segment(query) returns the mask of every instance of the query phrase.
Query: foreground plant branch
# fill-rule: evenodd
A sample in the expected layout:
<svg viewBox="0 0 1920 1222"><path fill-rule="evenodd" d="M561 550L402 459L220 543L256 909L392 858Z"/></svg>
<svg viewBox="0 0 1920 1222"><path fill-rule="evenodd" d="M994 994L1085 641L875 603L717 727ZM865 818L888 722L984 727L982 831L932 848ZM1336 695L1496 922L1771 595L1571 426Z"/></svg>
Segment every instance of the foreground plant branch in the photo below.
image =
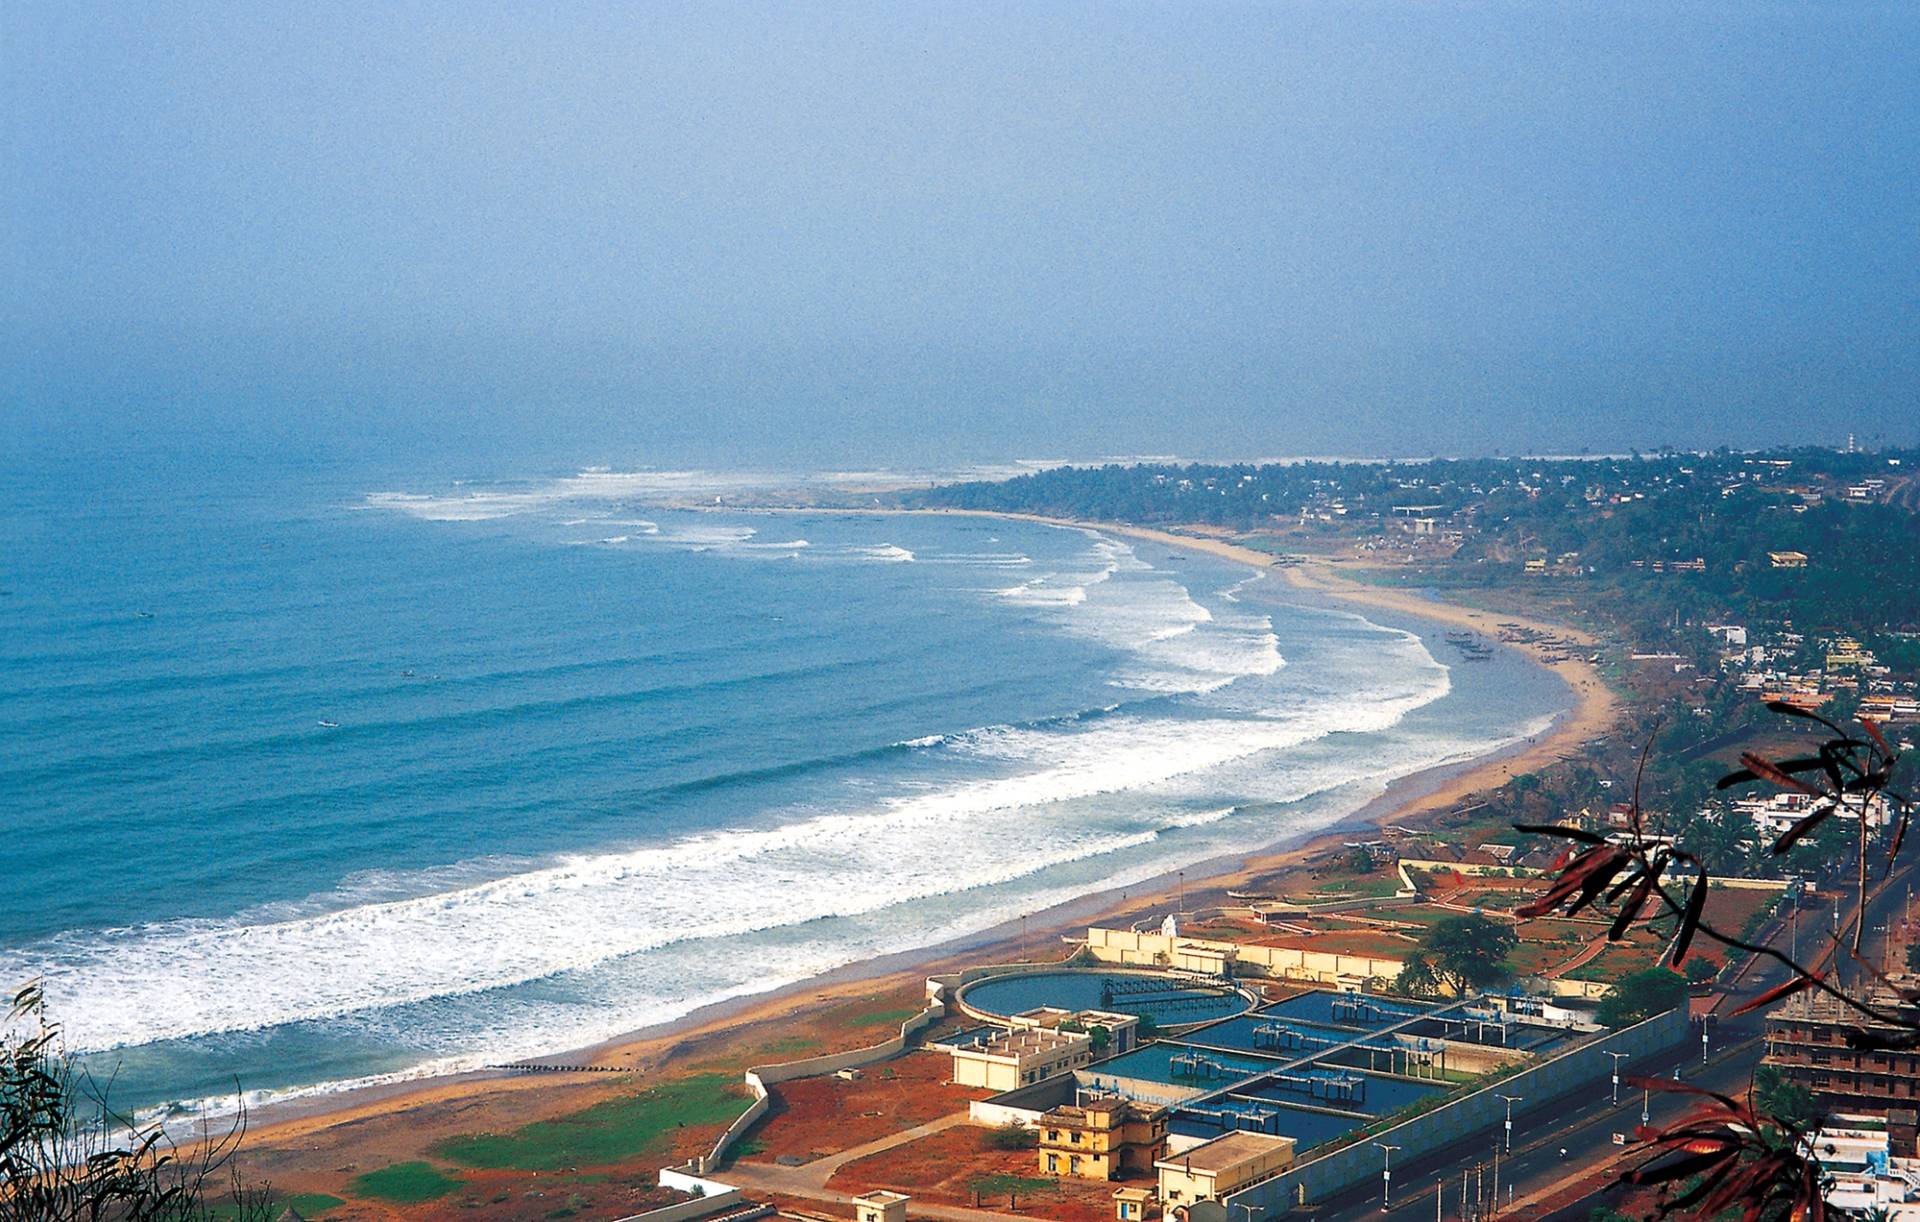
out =
<svg viewBox="0 0 1920 1222"><path fill-rule="evenodd" d="M1712 875L1697 855L1646 832L1640 789L1651 739L1636 776L1627 832L1617 840L1585 829L1556 825L1515 824L1516 830L1572 841L1547 892L1515 911L1523 919L1588 910L1613 914L1607 940L1620 941L1632 928L1673 916L1676 926L1659 963L1677 971L1700 938L1782 964L1788 979L1738 1005L1728 1016L1744 1014L1807 991L1826 995L1864 1021L1848 1030L1848 1043L1857 1048L1886 1049L1920 1047L1920 1025L1911 1012L1849 993L1785 953L1716 928L1703 917ZM1696 1094L1704 1104L1664 1130L1640 1129L1636 1135L1653 1155L1620 1182L1661 1189L1660 1218L1678 1214L1707 1218L1738 1205L1746 1222L1784 1212L1796 1220L1824 1218L1823 1181L1805 1129L1724 1096L1652 1080L1638 1081L1648 1089ZM1741 769L1719 779L1719 790L1760 782L1808 797L1808 809L1770 847L1776 857L1789 854L1828 819L1843 813L1859 820L1853 876L1855 913L1845 951L1891 994L1904 1004L1920 1003L1920 991L1901 989L1860 957L1869 889L1873 814L1883 810L1890 828L1884 862L1890 871L1910 827L1911 802L1892 787L1899 757L1876 724L1862 718L1863 737L1848 733L1825 718L1781 701L1766 706L1777 714L1814 721L1833 734L1812 755L1776 761L1744 752ZM1664 880L1672 873L1692 876L1678 891Z"/></svg>
<svg viewBox="0 0 1920 1222"><path fill-rule="evenodd" d="M107 1091L79 1072L61 1042L59 1026L46 1018L44 999L38 985L28 985L16 994L0 1032L0 1222L260 1222L273 1218L275 1199L267 1185L243 1183L233 1160L247 1129L245 1107L238 1108L223 1132L202 1131L200 1139L181 1146L158 1124L142 1124L115 1111L107 1102ZM216 1204L209 1197L224 1179L227 1199Z"/></svg>

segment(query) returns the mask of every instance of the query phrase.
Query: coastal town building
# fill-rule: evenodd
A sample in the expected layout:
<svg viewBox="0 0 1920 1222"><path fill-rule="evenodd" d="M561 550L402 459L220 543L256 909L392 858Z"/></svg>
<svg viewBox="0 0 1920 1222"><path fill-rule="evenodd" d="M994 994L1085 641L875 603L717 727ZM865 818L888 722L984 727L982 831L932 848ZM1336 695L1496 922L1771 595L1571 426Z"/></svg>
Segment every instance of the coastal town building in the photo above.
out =
<svg viewBox="0 0 1920 1222"><path fill-rule="evenodd" d="M1251 1132L1230 1132L1156 1163L1159 1199L1171 1208L1199 1201L1217 1199L1284 1172L1294 1162L1294 1138Z"/></svg>
<svg viewBox="0 0 1920 1222"><path fill-rule="evenodd" d="M1831 1181L1824 1198L1830 1209L1846 1210L1849 1216L1866 1217L1876 1213L1890 1222L1920 1222L1920 1158L1916 1158L1915 1115L1911 1110L1893 1109L1882 1122L1878 1117L1840 1114L1829 1117L1808 1144L1816 1160Z"/></svg>
<svg viewBox="0 0 1920 1222"><path fill-rule="evenodd" d="M1139 1017L1132 1014L1095 1009L1073 1010L1042 1005L1011 1016L1004 1020L1012 1029L1053 1030L1089 1034L1095 1054L1110 1056L1130 1051L1138 1041Z"/></svg>
<svg viewBox="0 0 1920 1222"><path fill-rule="evenodd" d="M1048 1174L1110 1180L1132 1173L1150 1173L1167 1148L1168 1109L1114 1095L1097 1095L1044 1112L1038 1123L1038 1160L1040 1169Z"/></svg>
<svg viewBox="0 0 1920 1222"><path fill-rule="evenodd" d="M1731 806L1735 814L1752 820L1758 833L1769 840L1777 839L1812 811L1815 801L1814 796L1794 791L1747 796L1732 801ZM1829 818L1856 821L1864 808L1869 828L1885 828L1890 816L1888 803L1882 794L1861 795L1836 809Z"/></svg>
<svg viewBox="0 0 1920 1222"><path fill-rule="evenodd" d="M1157 1215L1157 1199L1153 1189L1135 1186L1124 1186L1114 1190L1115 1216L1118 1222L1140 1222Z"/></svg>
<svg viewBox="0 0 1920 1222"><path fill-rule="evenodd" d="M978 1044L952 1048L953 1082L957 1085L1005 1092L1046 1079L1086 1065L1095 1059L1090 1032L1039 1028L1016 1028L995 1033Z"/></svg>
<svg viewBox="0 0 1920 1222"><path fill-rule="evenodd" d="M1860 1030L1899 1041L1908 1029L1879 1023L1825 994L1804 993L1775 1009L1767 1018L1763 1064L1775 1067L1785 1078L1810 1090L1821 1107L1831 1111L1859 1112L1884 1117L1894 1110L1910 1110L1920 1104L1920 1051L1856 1046ZM1892 994L1877 994L1868 999L1877 1010L1900 1012L1905 1004Z"/></svg>
<svg viewBox="0 0 1920 1222"><path fill-rule="evenodd" d="M1768 556L1771 567L1778 569L1803 569L1808 566L1809 558L1805 553L1792 550L1783 551L1769 551Z"/></svg>

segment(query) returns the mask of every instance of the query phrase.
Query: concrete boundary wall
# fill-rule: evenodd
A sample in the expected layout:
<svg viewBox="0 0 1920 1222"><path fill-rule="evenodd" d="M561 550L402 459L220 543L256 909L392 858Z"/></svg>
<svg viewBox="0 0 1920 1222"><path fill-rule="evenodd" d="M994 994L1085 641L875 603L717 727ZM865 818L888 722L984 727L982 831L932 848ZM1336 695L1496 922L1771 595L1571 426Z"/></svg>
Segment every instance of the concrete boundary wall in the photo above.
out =
<svg viewBox="0 0 1920 1222"><path fill-rule="evenodd" d="M721 1167L727 1150L770 1108L769 1087L784 1081L830 1073L841 1069L861 1067L891 1058L903 1052L912 1035L942 1018L946 1012L946 1003L937 995L941 990L929 987L930 997L926 1008L901 1024L897 1035L881 1043L853 1050L749 1069L744 1075L744 1081L754 1096L753 1101L719 1138L710 1152L701 1156L688 1165L692 1171L704 1175Z"/></svg>
<svg viewBox="0 0 1920 1222"><path fill-rule="evenodd" d="M743 1079L755 1098L718 1139L711 1150L689 1162L683 1171L704 1175L722 1166L727 1151L770 1107L768 1087L785 1081L869 1065L903 1053L912 1035L944 1017L948 1010L946 999L959 985L992 975L1060 967L1066 961L1039 962L971 968L959 973L927 978L926 985L927 1005L920 1013L902 1023L897 1036L882 1043L844 1052L748 1069Z"/></svg>
<svg viewBox="0 0 1920 1222"><path fill-rule="evenodd" d="M688 1222L746 1204L741 1191L731 1186L664 1168L659 1174L659 1183L663 1187L696 1194L696 1199L665 1206L639 1214L622 1218L617 1222Z"/></svg>
<svg viewBox="0 0 1920 1222"><path fill-rule="evenodd" d="M1371 1137L1301 1163L1283 1174L1225 1198L1230 1210L1244 1204L1273 1219L1300 1202L1314 1204L1362 1183L1380 1179L1383 1158L1373 1141L1399 1146L1399 1159L1410 1160L1479 1131L1496 1132L1506 1110L1498 1093L1516 1094L1543 1102L1567 1096L1590 1084L1609 1081L1613 1062L1603 1054L1613 1050L1644 1058L1685 1044L1690 1034L1686 1008L1682 1006L1543 1062Z"/></svg>

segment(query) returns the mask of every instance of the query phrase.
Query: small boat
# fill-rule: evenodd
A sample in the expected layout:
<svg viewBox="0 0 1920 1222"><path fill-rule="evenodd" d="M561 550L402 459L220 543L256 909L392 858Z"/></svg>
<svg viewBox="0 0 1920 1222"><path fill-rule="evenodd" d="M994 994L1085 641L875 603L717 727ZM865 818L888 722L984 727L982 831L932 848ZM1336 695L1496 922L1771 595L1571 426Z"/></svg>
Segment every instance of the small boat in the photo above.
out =
<svg viewBox="0 0 1920 1222"><path fill-rule="evenodd" d="M415 673L412 669L407 669L402 672L402 677L414 677Z"/></svg>
<svg viewBox="0 0 1920 1222"><path fill-rule="evenodd" d="M321 728L330 729L339 728L339 723L330 720L320 719L316 724Z"/></svg>
<svg viewBox="0 0 1920 1222"><path fill-rule="evenodd" d="M147 611L135 611L135 617L139 619L148 620L155 618L154 613Z"/></svg>

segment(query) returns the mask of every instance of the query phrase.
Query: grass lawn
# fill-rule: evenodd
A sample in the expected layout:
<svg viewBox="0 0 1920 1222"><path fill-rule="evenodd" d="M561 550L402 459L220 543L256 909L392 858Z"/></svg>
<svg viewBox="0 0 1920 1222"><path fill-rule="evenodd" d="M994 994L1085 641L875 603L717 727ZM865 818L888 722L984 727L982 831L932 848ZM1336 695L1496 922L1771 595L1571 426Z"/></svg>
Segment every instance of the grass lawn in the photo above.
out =
<svg viewBox="0 0 1920 1222"><path fill-rule="evenodd" d="M920 1012L917 1008L880 1010L846 1019L846 1025L852 1027L897 1027Z"/></svg>
<svg viewBox="0 0 1920 1222"><path fill-rule="evenodd" d="M599 1166L620 1162L667 1144L676 1128L729 1124L744 1108L739 1082L729 1075L703 1074L661 1085L638 1095L609 1100L561 1119L531 1123L509 1134L477 1134L457 1136L436 1144L434 1154L473 1168L543 1171L575 1166Z"/></svg>
<svg viewBox="0 0 1920 1222"><path fill-rule="evenodd" d="M277 1216L290 1207L304 1218L316 1218L347 1203L341 1198L323 1193L303 1193L273 1199L273 1212ZM205 1203L206 1217L213 1222L237 1222L241 1215L241 1207L230 1199Z"/></svg>
<svg viewBox="0 0 1920 1222"><path fill-rule="evenodd" d="M1057 1178L1032 1177L1009 1174L996 1174L974 1178L969 1186L983 1196L990 1196L1014 1193L1026 1195L1038 1192L1058 1192L1060 1185Z"/></svg>
<svg viewBox="0 0 1920 1222"><path fill-rule="evenodd" d="M418 1204L437 1199L462 1187L462 1181L450 1177L428 1163L416 1161L395 1164L356 1177L349 1183L349 1190L357 1196L397 1204Z"/></svg>
<svg viewBox="0 0 1920 1222"><path fill-rule="evenodd" d="M335 1208L345 1204L344 1199L323 1193L303 1193L287 1197L281 1204L306 1218L316 1218Z"/></svg>
<svg viewBox="0 0 1920 1222"><path fill-rule="evenodd" d="M1392 897L1400 885L1397 873L1380 871L1366 876L1344 875L1305 880L1288 890L1287 898L1300 902L1333 902L1337 900Z"/></svg>

